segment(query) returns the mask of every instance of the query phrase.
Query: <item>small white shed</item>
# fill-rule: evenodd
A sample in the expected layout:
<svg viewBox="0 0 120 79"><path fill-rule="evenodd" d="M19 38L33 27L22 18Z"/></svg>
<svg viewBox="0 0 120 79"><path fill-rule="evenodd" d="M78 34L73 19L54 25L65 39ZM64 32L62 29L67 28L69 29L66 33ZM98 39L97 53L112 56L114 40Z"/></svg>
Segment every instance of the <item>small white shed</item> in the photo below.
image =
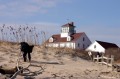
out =
<svg viewBox="0 0 120 79"><path fill-rule="evenodd" d="M112 43L105 42L101 41L95 41L85 50L87 51L94 52L105 53L105 50L109 48L119 48L116 44Z"/></svg>

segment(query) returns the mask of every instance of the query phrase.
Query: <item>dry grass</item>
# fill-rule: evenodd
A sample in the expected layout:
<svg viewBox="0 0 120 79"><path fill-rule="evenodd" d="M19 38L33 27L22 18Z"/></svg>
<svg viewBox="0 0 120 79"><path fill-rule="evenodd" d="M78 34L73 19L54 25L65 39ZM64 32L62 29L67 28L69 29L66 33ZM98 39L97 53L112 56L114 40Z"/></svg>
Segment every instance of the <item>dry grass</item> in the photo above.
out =
<svg viewBox="0 0 120 79"><path fill-rule="evenodd" d="M76 48L76 50L68 48L47 48L47 51L51 51L55 53L55 55L62 56L66 55L69 56L73 58L75 57L79 57L87 60L89 59L88 53L86 51L82 50L77 50Z"/></svg>
<svg viewBox="0 0 120 79"><path fill-rule="evenodd" d="M72 58L77 57L78 57L88 60L90 59L87 52L83 50L76 50L68 48L51 48L53 47L49 48L41 47L36 45L33 50L34 52L41 53L44 55L48 55L46 54L51 55L49 54L60 56L58 57L66 55L72 57ZM0 51L5 52L9 52L16 53L20 52L20 47L19 43L9 42L0 41ZM114 48L106 50L105 56L111 57L109 56L114 55L115 61L120 63L120 49L112 49ZM52 52L54 53L49 53Z"/></svg>
<svg viewBox="0 0 120 79"><path fill-rule="evenodd" d="M109 57L112 55L114 55L114 58L117 63L119 61L120 64L120 48L114 49L116 48L110 48L112 49L107 49L105 55Z"/></svg>
<svg viewBox="0 0 120 79"><path fill-rule="evenodd" d="M1 52L5 52L18 53L20 49L19 50L20 47L18 43L10 42L8 42L0 41L0 50Z"/></svg>

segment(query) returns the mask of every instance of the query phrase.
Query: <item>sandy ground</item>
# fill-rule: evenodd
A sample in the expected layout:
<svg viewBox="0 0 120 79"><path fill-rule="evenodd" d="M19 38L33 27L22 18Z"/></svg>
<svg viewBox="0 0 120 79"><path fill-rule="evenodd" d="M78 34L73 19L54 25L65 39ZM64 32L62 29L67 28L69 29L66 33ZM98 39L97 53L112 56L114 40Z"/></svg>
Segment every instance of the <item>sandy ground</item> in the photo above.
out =
<svg viewBox="0 0 120 79"><path fill-rule="evenodd" d="M44 49L37 46L35 46L32 53L32 59L31 64L42 66L42 67L46 69L43 70L45 71L40 74L33 76L23 76L19 75L15 78L18 79L120 79L120 73L116 72L117 71L112 71L112 68L105 65L98 64L93 62L89 60L85 60L77 57L72 58L71 56L67 55L57 55L56 56L55 51L51 50L42 50ZM0 44L0 66L9 67L11 68L16 66L16 62L18 57L18 53L20 53L20 47L19 45L7 44ZM24 67L24 68L28 66L29 64L29 62L23 62L23 59L20 59L20 65ZM40 67L30 66L29 68L32 72L40 70ZM5 79L5 75L0 74L0 79Z"/></svg>

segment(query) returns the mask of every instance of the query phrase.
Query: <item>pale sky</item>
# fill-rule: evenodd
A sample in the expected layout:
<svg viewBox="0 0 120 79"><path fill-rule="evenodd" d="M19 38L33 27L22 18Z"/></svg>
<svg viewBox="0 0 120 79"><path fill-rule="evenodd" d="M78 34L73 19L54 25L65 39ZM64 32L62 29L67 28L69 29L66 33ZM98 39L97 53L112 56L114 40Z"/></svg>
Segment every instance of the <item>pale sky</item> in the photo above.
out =
<svg viewBox="0 0 120 79"><path fill-rule="evenodd" d="M114 43L120 46L120 0L0 0L0 24L27 24L31 25L32 24L36 25L39 29L41 28L47 30L48 33L53 34L60 33L61 27L63 25L69 22L73 21L75 24L77 32L85 32L92 42L95 40L97 40ZM41 25L45 25L45 27L40 27Z"/></svg>

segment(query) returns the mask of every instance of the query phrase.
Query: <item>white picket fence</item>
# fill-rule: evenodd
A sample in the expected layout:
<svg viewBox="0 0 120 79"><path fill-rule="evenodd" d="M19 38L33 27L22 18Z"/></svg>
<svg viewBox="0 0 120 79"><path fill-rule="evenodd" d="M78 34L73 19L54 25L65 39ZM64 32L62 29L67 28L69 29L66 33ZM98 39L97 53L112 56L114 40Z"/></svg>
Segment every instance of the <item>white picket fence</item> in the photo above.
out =
<svg viewBox="0 0 120 79"><path fill-rule="evenodd" d="M112 54L110 58L108 57L103 56L99 57L97 54L97 57L93 57L93 61L99 63L104 64L108 66L112 66L114 61L114 56Z"/></svg>

